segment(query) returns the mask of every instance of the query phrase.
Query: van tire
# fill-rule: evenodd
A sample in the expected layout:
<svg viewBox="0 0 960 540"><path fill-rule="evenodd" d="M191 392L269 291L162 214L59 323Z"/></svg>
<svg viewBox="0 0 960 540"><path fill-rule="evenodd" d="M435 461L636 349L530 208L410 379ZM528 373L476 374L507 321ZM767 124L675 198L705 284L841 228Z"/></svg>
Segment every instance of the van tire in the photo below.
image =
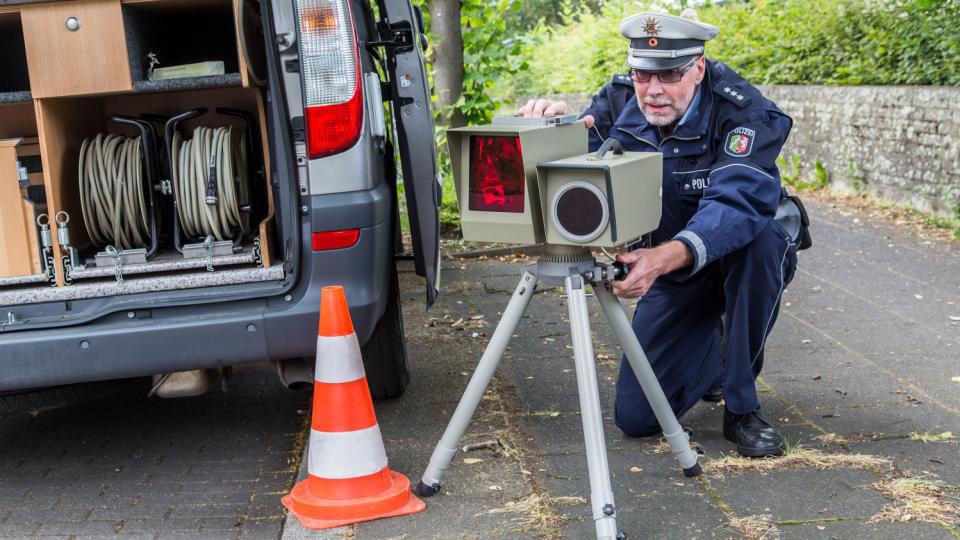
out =
<svg viewBox="0 0 960 540"><path fill-rule="evenodd" d="M366 376L372 397L377 400L397 398L403 394L409 382L410 377L408 369L403 319L397 271L395 265L391 271L389 292L385 312L377 323L369 340L361 349Z"/></svg>

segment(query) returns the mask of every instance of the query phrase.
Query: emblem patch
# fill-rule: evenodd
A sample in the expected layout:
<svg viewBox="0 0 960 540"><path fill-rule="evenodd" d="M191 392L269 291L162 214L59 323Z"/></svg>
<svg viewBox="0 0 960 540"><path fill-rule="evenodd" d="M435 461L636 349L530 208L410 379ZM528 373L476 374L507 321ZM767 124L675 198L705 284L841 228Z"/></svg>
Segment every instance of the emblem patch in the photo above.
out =
<svg viewBox="0 0 960 540"><path fill-rule="evenodd" d="M730 155L736 157L744 157L750 155L755 137L756 131L743 127L739 127L732 130L727 136L725 144L725 151Z"/></svg>
<svg viewBox="0 0 960 540"><path fill-rule="evenodd" d="M659 34L661 29L659 23L655 17L651 16L644 21L644 31L650 36L655 36Z"/></svg>

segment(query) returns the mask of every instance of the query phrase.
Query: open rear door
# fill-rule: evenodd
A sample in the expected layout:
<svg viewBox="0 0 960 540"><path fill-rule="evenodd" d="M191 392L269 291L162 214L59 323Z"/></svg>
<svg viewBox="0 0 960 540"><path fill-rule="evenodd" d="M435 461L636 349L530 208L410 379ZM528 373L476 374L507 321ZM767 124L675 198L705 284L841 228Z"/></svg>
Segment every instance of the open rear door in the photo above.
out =
<svg viewBox="0 0 960 540"><path fill-rule="evenodd" d="M433 304L439 292L439 211L442 189L438 172L431 95L424 60L424 44L422 14L413 7L409 0L376 0L382 19L379 26L380 42L386 49L397 146L401 162L417 274L425 277L427 308Z"/></svg>

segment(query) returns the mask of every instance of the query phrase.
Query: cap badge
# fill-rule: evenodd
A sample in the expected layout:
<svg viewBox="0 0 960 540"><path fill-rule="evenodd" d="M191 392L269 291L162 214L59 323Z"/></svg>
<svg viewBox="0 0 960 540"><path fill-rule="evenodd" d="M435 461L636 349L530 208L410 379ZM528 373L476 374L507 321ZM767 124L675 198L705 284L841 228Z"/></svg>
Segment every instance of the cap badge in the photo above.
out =
<svg viewBox="0 0 960 540"><path fill-rule="evenodd" d="M651 16L644 21L644 32L651 36L655 36L659 34L661 29L659 23L655 17Z"/></svg>
<svg viewBox="0 0 960 540"><path fill-rule="evenodd" d="M656 47L658 44L658 40L655 38L650 38L648 42L650 47Z"/></svg>

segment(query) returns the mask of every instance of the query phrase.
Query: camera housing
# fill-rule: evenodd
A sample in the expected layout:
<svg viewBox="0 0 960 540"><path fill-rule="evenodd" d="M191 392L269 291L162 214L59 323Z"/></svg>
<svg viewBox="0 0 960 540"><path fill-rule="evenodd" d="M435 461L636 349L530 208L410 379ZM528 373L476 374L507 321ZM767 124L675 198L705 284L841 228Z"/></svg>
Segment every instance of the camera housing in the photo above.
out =
<svg viewBox="0 0 960 540"><path fill-rule="evenodd" d="M574 117L523 118L511 117L497 117L492 124L451 129L446 132L460 213L464 240L487 242L526 243L544 243L545 233L537 175L537 163L584 153L588 147L588 134L584 123L576 121Z"/></svg>
<svg viewBox="0 0 960 540"><path fill-rule="evenodd" d="M624 152L616 139L609 139L596 153L587 153L588 141L584 123L569 116L542 118L497 117L492 124L449 129L447 135L464 240L477 241L588 247L615 247L635 241L642 235L657 228L661 215L662 154L658 153Z"/></svg>
<svg viewBox="0 0 960 540"><path fill-rule="evenodd" d="M642 235L657 228L661 219L662 177L662 155L658 153L638 152L623 152L614 138L597 152L538 164L537 168L547 243L554 245L613 247L633 242Z"/></svg>

